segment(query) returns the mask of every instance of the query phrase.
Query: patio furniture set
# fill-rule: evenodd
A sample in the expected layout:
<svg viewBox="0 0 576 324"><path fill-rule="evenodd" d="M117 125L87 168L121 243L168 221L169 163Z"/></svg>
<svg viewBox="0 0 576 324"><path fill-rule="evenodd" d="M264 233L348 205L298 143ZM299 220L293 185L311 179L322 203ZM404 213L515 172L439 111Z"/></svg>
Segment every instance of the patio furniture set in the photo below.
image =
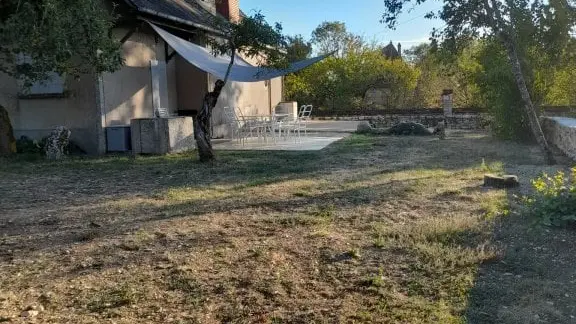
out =
<svg viewBox="0 0 576 324"><path fill-rule="evenodd" d="M297 117L290 114L277 113L267 116L246 116L242 114L241 110L229 107L224 107L224 113L231 130L232 139L241 142L243 146L248 138L256 138L267 142L269 138L275 142L282 139L286 140L292 139L296 142L300 141L303 132L307 137L307 124L310 118L313 109L313 105L302 105L298 111Z"/></svg>

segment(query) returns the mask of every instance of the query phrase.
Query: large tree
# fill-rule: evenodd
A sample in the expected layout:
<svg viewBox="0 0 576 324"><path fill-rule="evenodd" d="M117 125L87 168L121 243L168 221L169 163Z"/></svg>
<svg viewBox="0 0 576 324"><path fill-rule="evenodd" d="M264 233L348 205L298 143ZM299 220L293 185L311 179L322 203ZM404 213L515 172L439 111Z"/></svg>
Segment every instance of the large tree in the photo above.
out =
<svg viewBox="0 0 576 324"><path fill-rule="evenodd" d="M0 72L20 80L24 86L47 79L52 73L73 77L86 73L97 73L116 70L121 66L122 61L119 42L111 37L109 31L114 23L114 15L109 9L104 7L102 0L1 0L0 5L0 63ZM1 131L0 142L11 142L9 132ZM13 145L0 147L9 147L0 154L12 153ZM0 116L8 117L6 110L0 106ZM9 95L2 93L0 88L0 97ZM9 119L2 122L9 123Z"/></svg>
<svg viewBox="0 0 576 324"><path fill-rule="evenodd" d="M513 77L521 96L523 111L526 117L533 136L541 148L549 163L553 164L554 160L538 119L538 115L530 93L527 81L530 77L526 70L526 60L521 50L522 34L518 28L528 22L537 28L542 26L542 21L565 21L565 28L559 28L556 32L568 33L573 26L566 25L570 19L564 19L573 15L574 7L574 0L554 0L548 1L534 0L443 0L444 6L438 13L430 12L429 17L437 16L446 22L445 28L441 30L435 30L432 35L454 45L459 39L473 37L493 37L499 40L506 52ZM385 0L386 10L382 19L391 29L397 25L399 15L403 12L405 5L420 4L427 0ZM546 32L545 28L540 28L540 32ZM547 50L555 51L554 47Z"/></svg>
<svg viewBox="0 0 576 324"><path fill-rule="evenodd" d="M217 32L216 36L210 35L205 39L216 55L229 55L230 59L227 71L223 80L217 80L212 91L205 95L201 108L194 121L194 133L200 161L205 162L214 160L214 154L211 142L210 123L213 110L223 89L226 85L237 54L241 54L246 57L258 59L258 65L272 67L285 67L287 63L286 58L286 40L282 33L282 26L277 23L273 26L269 24L261 13L257 12L253 15L244 17L238 22L231 22L218 17L211 20L211 24Z"/></svg>
<svg viewBox="0 0 576 324"><path fill-rule="evenodd" d="M334 56L339 57L343 57L351 50L362 47L363 42L362 38L347 31L345 23L337 21L333 21L329 22L327 21L320 24L312 33L312 42L316 47L317 54L323 54L334 53Z"/></svg>
<svg viewBox="0 0 576 324"><path fill-rule="evenodd" d="M312 46L311 42L305 40L302 35L297 35L293 36L287 36L286 58L288 62L294 62L301 61L307 59L311 55L312 51Z"/></svg>

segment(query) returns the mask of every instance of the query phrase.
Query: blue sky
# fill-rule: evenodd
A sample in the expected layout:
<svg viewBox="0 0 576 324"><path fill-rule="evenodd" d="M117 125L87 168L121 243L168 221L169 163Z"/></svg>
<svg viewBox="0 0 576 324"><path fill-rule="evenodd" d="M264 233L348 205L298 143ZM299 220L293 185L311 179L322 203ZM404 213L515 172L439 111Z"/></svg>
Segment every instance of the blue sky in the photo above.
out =
<svg viewBox="0 0 576 324"><path fill-rule="evenodd" d="M240 0L240 5L243 11L249 14L256 10L260 10L269 22L281 22L287 35L301 34L308 39L314 28L324 21L340 21L345 22L349 31L363 36L368 40L374 39L385 44L392 40L396 44L401 41L404 49L422 42L426 42L433 27L439 28L444 25L440 20L433 21L423 18L424 14L431 10L438 10L441 6L441 2L432 0L416 8L410 12L404 12L400 18L398 28L394 30L390 30L379 21L384 10L384 0L333 0L329 1L313 0Z"/></svg>

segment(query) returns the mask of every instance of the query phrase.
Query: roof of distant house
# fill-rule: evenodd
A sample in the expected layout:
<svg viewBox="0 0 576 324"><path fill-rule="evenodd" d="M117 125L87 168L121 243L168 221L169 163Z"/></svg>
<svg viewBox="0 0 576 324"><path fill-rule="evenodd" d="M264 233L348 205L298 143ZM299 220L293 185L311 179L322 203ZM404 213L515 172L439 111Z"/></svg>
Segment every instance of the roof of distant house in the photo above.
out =
<svg viewBox="0 0 576 324"><path fill-rule="evenodd" d="M205 30L212 31L212 21L216 16L199 1L195 0L124 0L130 5L139 11L148 14L156 16L177 22L193 26Z"/></svg>
<svg viewBox="0 0 576 324"><path fill-rule="evenodd" d="M393 44L391 41L387 46L384 47L382 51L383 55L387 57L388 58L400 58L401 56L399 52Z"/></svg>

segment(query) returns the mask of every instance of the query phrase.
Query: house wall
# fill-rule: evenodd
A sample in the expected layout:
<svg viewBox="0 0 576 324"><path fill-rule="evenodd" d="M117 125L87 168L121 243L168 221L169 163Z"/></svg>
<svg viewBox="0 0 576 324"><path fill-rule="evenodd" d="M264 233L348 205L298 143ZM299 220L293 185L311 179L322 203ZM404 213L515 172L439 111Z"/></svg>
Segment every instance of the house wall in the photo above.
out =
<svg viewBox="0 0 576 324"><path fill-rule="evenodd" d="M242 112L243 116L248 116L271 115L275 106L282 101L283 87L282 78L276 78L269 81L253 82L228 82L223 91L213 112L213 117L212 121L213 127L213 137L218 138L229 137L230 128L224 114L224 107L234 107ZM253 65L258 65L261 58L257 57L248 58L244 57L247 62ZM209 87L211 91L216 80L211 74L209 77Z"/></svg>
<svg viewBox="0 0 576 324"><path fill-rule="evenodd" d="M150 32L139 31L134 33L122 46L123 55L126 64L118 71L113 73L107 73L103 74L104 110L105 127L114 126L128 126L131 119L140 118L149 118L154 116L154 109L152 99L152 85L150 71L150 60L157 60L165 63L164 44L163 40L155 36ZM168 99L168 108L170 112L176 113L178 105L177 82L177 64L173 57L167 65ZM121 38L128 33L128 29L118 28L113 31L116 38Z"/></svg>
<svg viewBox="0 0 576 324"><path fill-rule="evenodd" d="M76 80L74 79L67 80L67 96L60 98L26 99L18 98L19 87L14 79L5 75L0 77L0 95L8 110L13 125L15 138L26 136L32 139L39 140L48 135L56 126L65 126L72 131L71 139L87 152L96 152L98 147L98 121L99 117L96 109L97 95L98 97L96 78L90 75L85 75Z"/></svg>
<svg viewBox="0 0 576 324"><path fill-rule="evenodd" d="M176 84L178 105L178 109L183 110L194 110L198 111L201 107L203 98L207 91L208 87L208 74L205 72L195 67L177 54L174 59L176 66Z"/></svg>
<svg viewBox="0 0 576 324"><path fill-rule="evenodd" d="M123 44L122 48L125 65L117 72L103 74L100 83L95 76L87 75L77 80L68 80L67 87L68 96L61 98L27 99L18 99L18 87L15 80L7 76L0 76L0 104L6 105L12 121L16 138L24 135L37 140L47 135L57 126L65 126L72 130L72 140L88 153L105 153L104 127L113 126L128 126L133 118L153 117L153 112L150 67L150 60L164 61L164 45L162 40L157 38L149 31L141 31L135 33ZM177 69L176 60L172 59L167 65L167 73L169 109L172 113L176 113L178 105L177 82L176 74ZM112 32L119 39L128 33L128 29L118 28ZM99 88L103 93L100 97Z"/></svg>
<svg viewBox="0 0 576 324"><path fill-rule="evenodd" d="M267 82L228 82L223 90L213 113L212 121L214 138L222 138L230 136L228 122L224 114L224 107L233 107L240 110L244 116L268 116L273 112L272 108L276 106L281 100L282 94L282 88L281 77ZM209 89L213 90L213 85L216 80L215 76L209 75Z"/></svg>
<svg viewBox="0 0 576 324"><path fill-rule="evenodd" d="M149 28L133 33L122 47L125 64L118 72L104 74L99 78L87 75L77 80L70 80L68 88L69 96L65 98L25 99L17 99L18 87L15 81L9 77L0 75L0 104L6 106L12 120L16 136L25 135L38 140L47 135L57 126L64 125L72 130L72 140L89 153L106 153L105 128L112 126L129 126L131 119L153 117L152 88L150 70L150 60L165 61L164 44L162 39L155 36ZM244 115L269 115L274 107L282 100L282 82L280 78L267 82L245 83L229 82L224 90L213 115L214 137L228 137L228 123L223 116L223 107L227 106L240 108ZM212 88L215 81L213 77L191 65L176 54L167 65L168 99L168 108L173 114L180 110L199 110L205 92ZM126 28L115 28L113 33L119 40L130 31Z"/></svg>

